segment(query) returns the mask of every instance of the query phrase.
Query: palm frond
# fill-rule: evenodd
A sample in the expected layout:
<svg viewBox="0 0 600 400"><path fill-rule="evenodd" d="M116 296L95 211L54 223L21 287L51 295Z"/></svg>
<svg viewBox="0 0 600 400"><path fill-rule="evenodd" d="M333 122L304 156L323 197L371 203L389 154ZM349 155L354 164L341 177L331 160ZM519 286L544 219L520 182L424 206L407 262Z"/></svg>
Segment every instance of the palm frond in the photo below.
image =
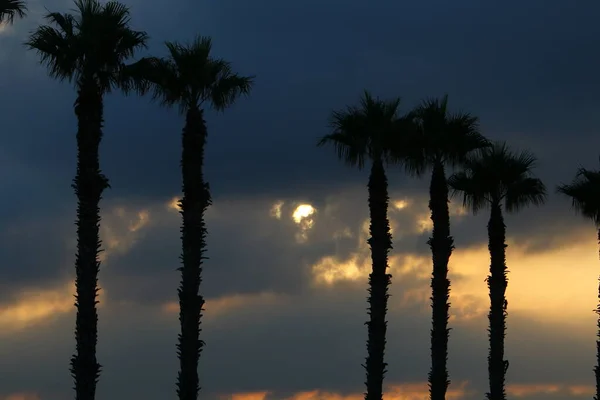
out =
<svg viewBox="0 0 600 400"><path fill-rule="evenodd" d="M506 188L505 205L507 212L518 212L525 207L531 205L536 206L540 206L544 204L546 199L546 187L540 179L531 177L522 177L522 178L512 183Z"/></svg>
<svg viewBox="0 0 600 400"><path fill-rule="evenodd" d="M49 74L52 78L71 81L78 66L78 60L80 56L78 49L77 38L73 29L74 22L72 16L53 13L46 16L47 19L57 21L56 24L64 28L60 30L47 25L40 26L37 30L33 32L25 43L28 48L37 52L40 58L40 63L48 68Z"/></svg>
<svg viewBox="0 0 600 400"><path fill-rule="evenodd" d="M332 129L332 133L324 136L318 141L317 146L333 145L338 158L351 166L357 166L360 170L364 167L366 158L369 156L369 138L366 129L364 114L358 109L352 107L348 107L344 110L332 112L330 119L330 125Z"/></svg>
<svg viewBox="0 0 600 400"><path fill-rule="evenodd" d="M254 76L242 76L234 72L230 63L224 60L212 58L210 54L212 47L211 37L197 36L191 43L184 45L177 42L165 42L168 53L167 58L155 59L153 70L149 79L154 87L154 99L160 100L163 105L169 107L178 105L181 113L189 109L201 107L206 100L215 110L222 111L232 104L242 95L249 95L253 84Z"/></svg>
<svg viewBox="0 0 600 400"><path fill-rule="evenodd" d="M255 76L243 76L233 73L230 63L220 60L217 62L213 62L209 64L210 77L214 83L207 94L210 98L213 108L221 112L236 101L240 95L248 96L251 90ZM212 71L210 67L212 65Z"/></svg>
<svg viewBox="0 0 600 400"><path fill-rule="evenodd" d="M27 11L27 7L25 2L21 0L0 0L0 23L5 22L9 24L14 24L14 17L25 18Z"/></svg>
<svg viewBox="0 0 600 400"><path fill-rule="evenodd" d="M427 166L427 161L424 149L425 149L424 137L419 130L419 126L415 120L414 112L410 112L398 118L395 122L395 127L386 147L388 148L388 160L390 163L397 164L403 167L407 174L411 176L419 177L426 172Z"/></svg>
<svg viewBox="0 0 600 400"><path fill-rule="evenodd" d="M318 147L328 143L333 144L338 157L351 166L356 166L360 169L363 168L367 158L391 161L395 158L389 154L394 135L399 133L398 129L402 123L397 114L401 99L397 98L385 100L374 97L366 89L360 98L359 106L349 106L342 110L332 112L330 119L332 134L324 136L319 142Z"/></svg>
<svg viewBox="0 0 600 400"><path fill-rule="evenodd" d="M31 34L25 45L37 51L40 57L40 62L48 67L49 75L57 79L78 80L84 75L89 79L94 79L103 92L108 92L122 84L126 92L133 88L142 89L141 82L133 82L132 69L126 66L126 62L138 50L146 47L147 36L145 32L132 30L129 26L130 16L128 6L111 0L103 5L97 0L76 0L73 14L49 13L44 17L49 24L41 26Z"/></svg>
<svg viewBox="0 0 600 400"><path fill-rule="evenodd" d="M569 184L562 184L557 187L557 192L570 197L572 201L572 206L575 211L585 217L593 220L596 225L600 226L600 170L590 170L583 168L579 168L573 181Z"/></svg>
<svg viewBox="0 0 600 400"><path fill-rule="evenodd" d="M544 184L537 178L533 176L532 170L536 163L536 157L529 151L514 152L503 142L496 142L480 149L466 158L463 164L464 170L456 174L448 180L455 193L462 192L464 197L464 204L469 207L475 212L486 205L500 205L503 201L507 212L516 212L527 206L533 205L538 206L544 204L546 197L546 190Z"/></svg>
<svg viewBox="0 0 600 400"><path fill-rule="evenodd" d="M473 169L463 171L459 171L448 178L448 184L452 191L452 197L462 196L462 202L464 207L471 210L474 215L489 205L490 200L487 191L477 175L473 173Z"/></svg>
<svg viewBox="0 0 600 400"><path fill-rule="evenodd" d="M425 156L429 165L433 165L438 162L447 163L453 166L463 163L470 152L488 146L488 142L479 131L479 125L478 118L467 113L457 113L451 114L448 110L448 94L440 98L433 98L425 100L413 110L416 122L420 128L421 140Z"/></svg>

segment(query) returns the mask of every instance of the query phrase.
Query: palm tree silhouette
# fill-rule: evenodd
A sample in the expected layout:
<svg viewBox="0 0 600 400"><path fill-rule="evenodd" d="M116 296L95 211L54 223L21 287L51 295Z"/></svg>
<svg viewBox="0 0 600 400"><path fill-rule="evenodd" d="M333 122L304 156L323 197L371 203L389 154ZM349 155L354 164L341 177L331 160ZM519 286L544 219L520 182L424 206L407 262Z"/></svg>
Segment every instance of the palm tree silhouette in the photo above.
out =
<svg viewBox="0 0 600 400"><path fill-rule="evenodd" d="M448 188L445 170L446 166L456 166L463 162L469 153L489 145L488 141L478 132L478 118L466 113L448 113L448 95L438 99L429 99L424 101L411 112L416 126L416 131L410 143L404 145L411 149L404 158L404 163L408 172L416 176L421 176L430 168L432 172L429 190L430 199L429 204L433 226L432 235L428 241L432 254L433 267L431 284L432 294L431 369L428 376L430 395L431 400L444 400L450 382L447 367L447 361L449 330L448 326L450 283L448 276L448 262L454 248L453 239L450 234L450 220L448 204Z"/></svg>
<svg viewBox="0 0 600 400"><path fill-rule="evenodd" d="M557 187L557 192L566 195L572 199L572 208L586 218L591 219L594 223L597 229L597 237L600 244L600 170L590 170L583 168L579 168L573 181L569 184L562 184ZM600 400L600 303L595 310L599 317L597 324L598 330L596 343L597 351L597 363L594 369L596 381L596 391L595 400ZM600 286L598 298L600 301Z"/></svg>
<svg viewBox="0 0 600 400"><path fill-rule="evenodd" d="M100 250L99 229L100 218L99 205L104 189L109 187L108 180L101 172L99 162L99 145L102 137L103 117L103 94L118 88L126 92L134 88L143 89L143 80L136 81L124 63L140 48L145 47L147 36L145 32L135 31L129 27L129 9L124 5L113 1L102 4L95 0L76 0L75 14L50 12L44 17L50 24L39 26L26 43L29 48L37 51L50 76L61 81L75 82L77 97L74 107L78 122L77 136L77 170L73 185L78 200L77 211L77 252L75 265L76 271L76 353L71 359L71 370L74 380L77 400L90 400L94 398L101 367L96 358L97 330L97 278L100 266L98 255Z"/></svg>
<svg viewBox="0 0 600 400"><path fill-rule="evenodd" d="M203 107L206 103L219 111L223 111L237 100L240 95L249 95L254 77L245 77L234 73L229 62L211 56L211 39L207 37L198 37L188 46L173 42L165 42L169 53L168 58L154 58L150 69L146 71L147 77L153 85L155 98L167 107L178 106L180 112L185 115L185 123L182 133L182 146L181 167L183 184L182 188L183 196L179 203L183 222L181 227L182 251L182 266L178 269L183 276L178 290L180 309L179 317L181 328L177 346L180 365L177 382L177 393L180 400L196 400L200 389L197 370L200 355L204 342L199 339L201 319L204 301L199 292L201 281L202 266L206 249L206 229L204 215L211 202L209 186L204 177L203 168L207 131Z"/></svg>
<svg viewBox="0 0 600 400"><path fill-rule="evenodd" d="M372 163L368 185L370 220L370 232L371 238L367 241L371 249L372 271L369 277L369 312L367 349L368 353L364 367L366 371L366 400L381 400L383 393L383 381L387 364L384 360L386 329L387 324L385 318L387 309L388 291L392 276L387 273L388 263L388 253L392 246L392 239L387 214L389 198L388 193L388 184L383 162L389 160L389 150L394 137L401 133L398 128L404 125L408 117L398 118L399 98L386 101L375 98L366 90L361 98L359 107L351 106L343 110L333 112L331 118L332 133L326 135L320 139L317 146L332 145L339 158L351 167L363 168L368 160Z"/></svg>
<svg viewBox="0 0 600 400"><path fill-rule="evenodd" d="M494 143L492 147L481 149L477 155L471 156L466 160L463 171L457 173L449 178L449 184L453 189L455 194L462 193L464 206L470 208L474 214L484 208L490 208L491 213L488 225L489 249L491 261L490 266L490 274L487 278L490 299L489 326L489 336L490 346L488 360L488 368L490 392L485 395L490 400L505 400L505 376L509 361L504 360L504 342L506 327L507 305L505 294L508 282L505 252L506 246L505 233L506 229L502 212L502 206L508 212L517 212L529 205L539 206L544 203L546 195L545 185L537 178L533 177L532 170L537 160L531 152L525 151L518 153L512 152L504 142Z"/></svg>
<svg viewBox="0 0 600 400"><path fill-rule="evenodd" d="M0 23L6 22L7 23L12 24L15 17L23 18L26 16L27 8L26 3L21 0L0 0Z"/></svg>

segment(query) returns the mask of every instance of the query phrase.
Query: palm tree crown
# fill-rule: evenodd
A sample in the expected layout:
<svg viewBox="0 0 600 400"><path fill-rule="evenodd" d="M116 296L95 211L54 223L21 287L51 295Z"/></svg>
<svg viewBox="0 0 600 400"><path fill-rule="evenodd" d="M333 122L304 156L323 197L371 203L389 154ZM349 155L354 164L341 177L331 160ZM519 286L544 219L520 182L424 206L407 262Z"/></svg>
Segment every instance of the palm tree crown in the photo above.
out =
<svg viewBox="0 0 600 400"><path fill-rule="evenodd" d="M167 58L152 58L152 68L147 72L149 80L154 84L154 98L161 101L163 105L170 107L178 104L181 112L194 108L200 108L207 100L215 110L222 111L233 103L241 95L248 95L253 85L254 76L240 76L232 71L231 63L219 58L214 58L210 55L212 47L211 38L199 36L190 45L184 45L174 42L165 42L169 54Z"/></svg>
<svg viewBox="0 0 600 400"><path fill-rule="evenodd" d="M21 18L26 17L27 7L24 1L20 0L0 0L0 23L7 22L5 23L11 24L14 22L14 18L17 17Z"/></svg>
<svg viewBox="0 0 600 400"><path fill-rule="evenodd" d="M464 205L476 213L483 208L493 205L504 205L507 212L518 212L521 208L531 205L541 205L545 201L546 193L545 185L537 178L533 177L531 171L537 160L531 152L527 151L516 153L510 150L505 143L500 142L480 150L479 154L467 158L464 163L464 170L450 177L449 182L455 193L462 192Z"/></svg>
<svg viewBox="0 0 600 400"><path fill-rule="evenodd" d="M130 13L126 5L113 1L102 4L96 0L75 0L76 14L51 12L44 17L50 24L41 26L32 34L25 45L37 51L40 56L40 62L48 67L50 76L61 81L65 80L78 82L82 79L93 79L102 92L110 92L113 88L118 88L126 92L133 88L141 90L143 85L140 79L135 79L131 73L131 65L126 65L125 61L134 55L137 50L145 48L148 37L145 32L129 29Z"/></svg>
<svg viewBox="0 0 600 400"><path fill-rule="evenodd" d="M406 161L408 170L418 176L425 172L428 168L437 164L454 166L463 162L469 153L478 149L489 146L487 139L480 134L478 118L468 113L457 112L452 114L448 110L448 96L446 95L440 99L429 99L425 100L411 112L415 125L415 133L411 138L411 142L404 145L409 148L421 150L417 153L410 153L412 157L402 157ZM402 147L397 150L402 152Z"/></svg>
<svg viewBox="0 0 600 400"><path fill-rule="evenodd" d="M361 169L365 166L365 159L387 158L390 147L395 137L400 135L394 135L400 123L408 117L398 117L398 110L400 103L400 99L383 100L373 97L368 91L364 91L359 106L348 106L345 110L333 111L330 122L333 132L321 138L317 145L321 146L332 144L339 158L349 165Z"/></svg>
<svg viewBox="0 0 600 400"><path fill-rule="evenodd" d="M575 210L585 217L593 220L596 226L600 227L600 170L590 170L583 168L579 168L575 178L570 184L565 184L558 186L557 191L562 194L571 197L572 201L572 205Z"/></svg>

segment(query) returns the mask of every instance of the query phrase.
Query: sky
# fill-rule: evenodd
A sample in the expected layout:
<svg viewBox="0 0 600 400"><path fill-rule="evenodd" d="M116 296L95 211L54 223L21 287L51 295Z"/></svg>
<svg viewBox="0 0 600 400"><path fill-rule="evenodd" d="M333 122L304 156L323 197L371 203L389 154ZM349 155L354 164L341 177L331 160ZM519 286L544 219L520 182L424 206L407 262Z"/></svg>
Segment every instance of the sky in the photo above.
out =
<svg viewBox="0 0 600 400"><path fill-rule="evenodd" d="M245 1L129 0L134 28L147 30L151 37L149 49L138 55L165 55L164 40L190 41L197 34L213 36L214 55L230 60L238 73L257 76L253 93L223 113L207 112L209 135L205 167L215 204L208 210L208 256L201 290L207 299L202 335L206 343L200 362L201 400L359 400L364 389L368 258L367 172L350 169L337 160L332 150L315 148L316 139L327 133L329 112L357 102L363 88L382 98L401 97L404 112L426 97L449 95L449 107L479 115L482 132L491 139L505 140L516 149L530 149L540 158L535 172L551 192L546 206L506 217L509 277L506 352L508 397L518 399L576 400L593 397L598 262L598 246L593 224L573 213L569 200L554 194L555 185L571 181L578 166L598 167L600 90L598 1L509 0L493 5L471 0L375 1L341 0L290 2L270 0ZM68 363L74 349L74 311L75 197L70 186L75 170L74 87L50 80L34 55L21 45L46 11L66 11L72 8L71 0L30 0L30 17L0 28L0 98L2 129L0 136L0 372L0 400L62 400L73 395ZM112 94L105 98L105 136L101 146L101 164L112 185L102 200L102 256L98 358L103 367L97 394L98 399L175 398L178 266L180 217L175 206L180 190L179 151L183 117L146 99ZM394 248L390 256L392 283L388 318L386 400L421 400L427 397L430 315L429 301L430 253L426 243L431 227L427 205L427 179L417 180L394 168L388 169ZM449 357L449 400L482 398L487 389L487 268L486 211L472 217L456 198L449 207L456 248L449 263L452 282Z"/></svg>

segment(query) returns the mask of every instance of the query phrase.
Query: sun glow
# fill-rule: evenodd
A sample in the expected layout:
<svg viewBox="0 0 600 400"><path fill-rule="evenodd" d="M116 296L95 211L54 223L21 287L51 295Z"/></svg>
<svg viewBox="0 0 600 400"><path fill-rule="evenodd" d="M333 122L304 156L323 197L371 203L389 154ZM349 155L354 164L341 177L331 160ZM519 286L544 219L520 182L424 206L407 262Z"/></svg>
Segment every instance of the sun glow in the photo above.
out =
<svg viewBox="0 0 600 400"><path fill-rule="evenodd" d="M292 218L295 223L299 226L300 230L296 235L296 241L299 243L303 243L307 241L308 237L308 232L314 225L315 220L314 217L316 210L312 205L308 204L299 204L295 209L292 214Z"/></svg>

